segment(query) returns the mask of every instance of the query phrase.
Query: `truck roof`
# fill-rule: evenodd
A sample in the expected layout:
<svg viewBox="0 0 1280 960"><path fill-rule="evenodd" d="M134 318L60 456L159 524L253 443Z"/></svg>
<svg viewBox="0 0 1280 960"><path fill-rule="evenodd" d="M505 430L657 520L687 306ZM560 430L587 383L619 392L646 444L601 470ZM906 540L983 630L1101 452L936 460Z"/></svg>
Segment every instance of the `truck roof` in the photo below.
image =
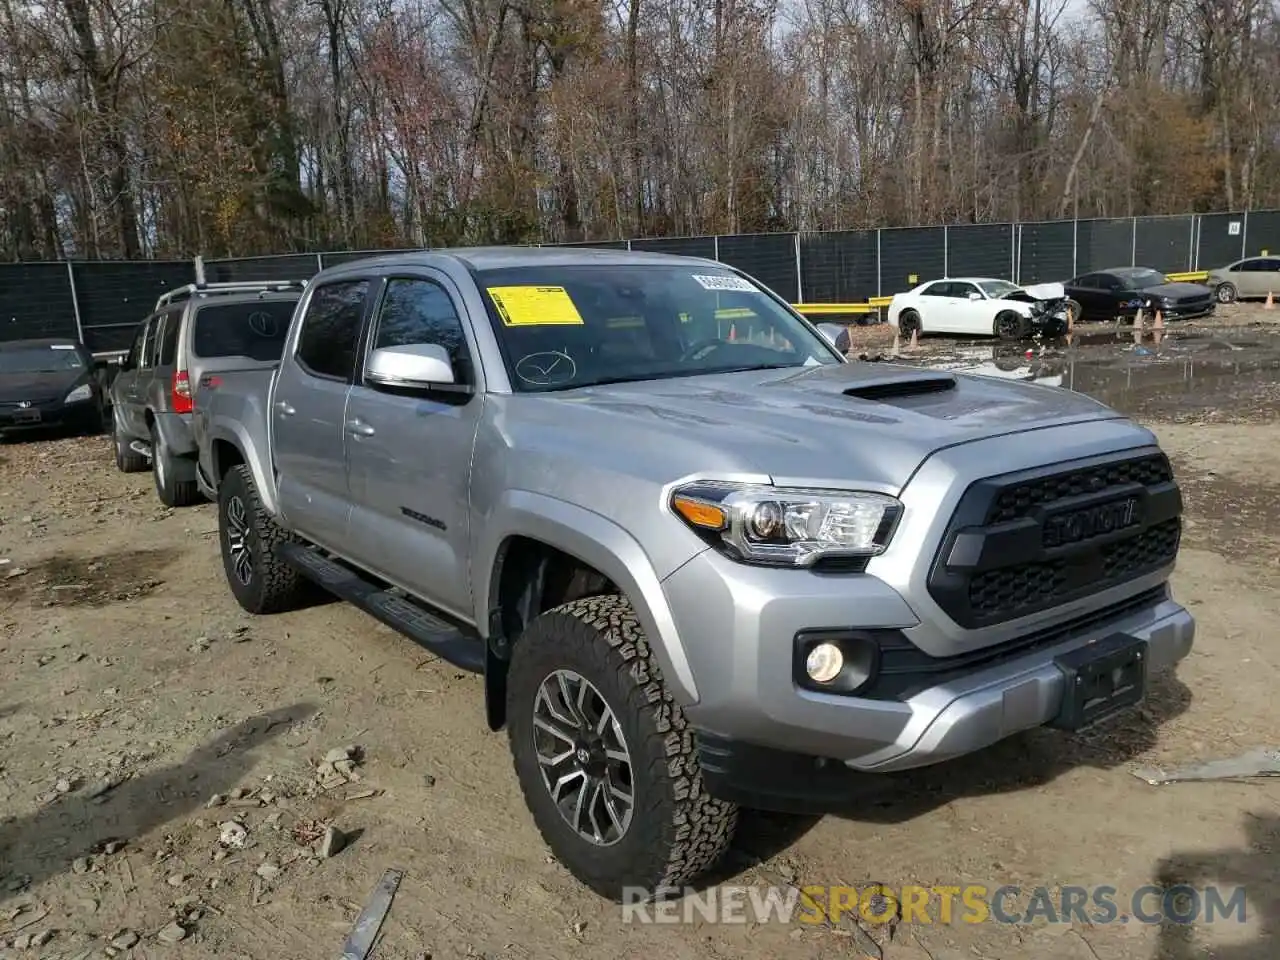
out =
<svg viewBox="0 0 1280 960"><path fill-rule="evenodd" d="M600 264L670 264L694 261L724 267L719 261L654 252L584 247L480 246L449 248L378 255L360 260L349 261L325 270L324 274L346 270L364 263L375 263L379 265L430 265L439 263L442 259L455 261L476 270L542 265L561 266Z"/></svg>

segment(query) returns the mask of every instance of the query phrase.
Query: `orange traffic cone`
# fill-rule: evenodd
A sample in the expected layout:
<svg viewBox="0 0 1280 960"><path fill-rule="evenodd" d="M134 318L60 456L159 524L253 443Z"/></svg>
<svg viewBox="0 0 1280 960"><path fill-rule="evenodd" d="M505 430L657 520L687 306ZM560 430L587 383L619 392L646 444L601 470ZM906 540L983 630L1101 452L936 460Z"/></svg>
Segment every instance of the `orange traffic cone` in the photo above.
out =
<svg viewBox="0 0 1280 960"><path fill-rule="evenodd" d="M918 329L913 329L912 331L909 348L913 350L918 348Z"/></svg>
<svg viewBox="0 0 1280 960"><path fill-rule="evenodd" d="M736 327L733 323L731 326L728 338L729 342L736 342Z"/></svg>
<svg viewBox="0 0 1280 960"><path fill-rule="evenodd" d="M1274 309L1274 299L1273 292L1269 291L1265 302L1264 309Z"/></svg>
<svg viewBox="0 0 1280 960"><path fill-rule="evenodd" d="M1155 315L1153 325L1153 330L1162 330L1164 326L1164 323L1161 310L1157 309Z"/></svg>
<svg viewBox="0 0 1280 960"><path fill-rule="evenodd" d="M901 348L900 334L895 330L892 348L892 355L896 357L900 354Z"/></svg>

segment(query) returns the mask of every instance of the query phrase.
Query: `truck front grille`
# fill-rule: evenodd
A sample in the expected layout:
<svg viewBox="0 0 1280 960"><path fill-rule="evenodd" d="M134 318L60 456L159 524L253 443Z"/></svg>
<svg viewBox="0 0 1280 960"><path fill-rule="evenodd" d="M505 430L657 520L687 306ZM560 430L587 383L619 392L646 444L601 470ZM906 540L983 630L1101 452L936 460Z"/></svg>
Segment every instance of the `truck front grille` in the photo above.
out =
<svg viewBox="0 0 1280 960"><path fill-rule="evenodd" d="M968 487L941 541L929 578L929 594L959 626L971 629L996 624L1061 605L1098 591L1115 587L1162 569L1175 560L1180 540L1182 503L1168 458L1159 453L1121 459L1098 459L985 479Z"/></svg>

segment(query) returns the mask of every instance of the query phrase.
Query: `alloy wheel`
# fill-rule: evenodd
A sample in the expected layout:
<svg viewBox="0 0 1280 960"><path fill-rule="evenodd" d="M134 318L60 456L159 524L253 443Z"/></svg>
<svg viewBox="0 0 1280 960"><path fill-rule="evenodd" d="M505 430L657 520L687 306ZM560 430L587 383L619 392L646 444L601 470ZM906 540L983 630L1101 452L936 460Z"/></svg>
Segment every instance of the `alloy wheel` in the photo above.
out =
<svg viewBox="0 0 1280 960"><path fill-rule="evenodd" d="M533 707L534 746L544 783L564 821L581 838L597 846L611 846L626 836L634 810L634 786L631 756L616 715L598 689L590 681L574 671L562 669L553 672L541 682Z"/></svg>
<svg viewBox="0 0 1280 960"><path fill-rule="evenodd" d="M239 582L246 587L252 581L253 571L252 551L249 545L249 526L246 509L243 500L236 495L228 500L224 513L226 521L227 548L233 572Z"/></svg>

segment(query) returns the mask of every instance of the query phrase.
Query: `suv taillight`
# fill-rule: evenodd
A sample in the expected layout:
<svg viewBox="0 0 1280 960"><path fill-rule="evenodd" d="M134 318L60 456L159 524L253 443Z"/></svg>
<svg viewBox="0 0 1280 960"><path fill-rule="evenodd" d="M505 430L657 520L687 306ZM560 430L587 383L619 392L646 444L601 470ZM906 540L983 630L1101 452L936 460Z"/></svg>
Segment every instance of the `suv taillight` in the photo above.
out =
<svg viewBox="0 0 1280 960"><path fill-rule="evenodd" d="M173 374L172 383L172 398L174 413L190 413L193 408L189 379L186 371L177 371Z"/></svg>

